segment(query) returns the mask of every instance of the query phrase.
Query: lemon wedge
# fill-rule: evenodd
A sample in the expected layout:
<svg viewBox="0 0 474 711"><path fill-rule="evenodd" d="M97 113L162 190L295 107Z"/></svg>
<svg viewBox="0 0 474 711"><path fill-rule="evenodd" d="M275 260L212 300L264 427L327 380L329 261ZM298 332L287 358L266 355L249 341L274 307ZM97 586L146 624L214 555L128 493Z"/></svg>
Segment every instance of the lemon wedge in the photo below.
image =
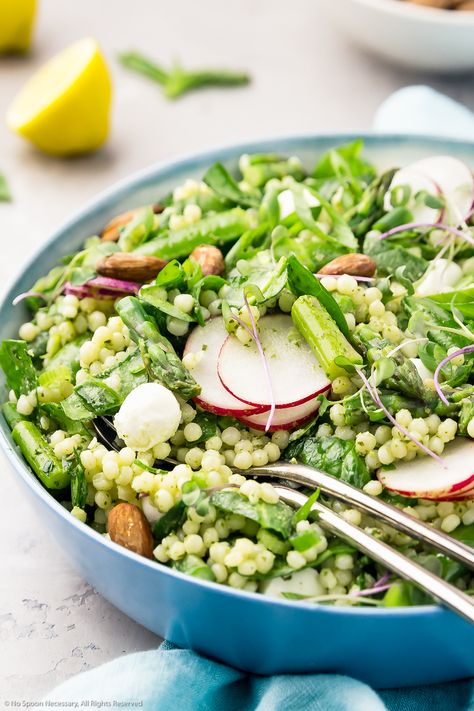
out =
<svg viewBox="0 0 474 711"><path fill-rule="evenodd" d="M29 48L36 10L36 0L0 0L0 53L19 52L24 52Z"/></svg>
<svg viewBox="0 0 474 711"><path fill-rule="evenodd" d="M64 156L86 153L98 149L106 140L109 133L109 119L111 99L111 80L106 63L95 40L88 37L75 43L46 63L27 83L13 101L7 112L7 123L10 128L48 154Z"/></svg>

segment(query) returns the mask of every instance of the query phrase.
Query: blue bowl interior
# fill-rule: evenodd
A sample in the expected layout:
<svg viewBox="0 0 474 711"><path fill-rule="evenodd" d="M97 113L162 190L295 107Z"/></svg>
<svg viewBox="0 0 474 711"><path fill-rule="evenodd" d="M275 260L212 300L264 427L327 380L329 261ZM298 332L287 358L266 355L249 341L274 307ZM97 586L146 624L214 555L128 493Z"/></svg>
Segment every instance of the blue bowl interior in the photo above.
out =
<svg viewBox="0 0 474 711"><path fill-rule="evenodd" d="M87 580L120 609L145 626L179 645L188 646L212 657L257 673L332 671L351 674L378 687L399 686L461 678L474 674L474 660L469 650L474 642L474 628L448 611L434 606L400 609L371 609L316 606L306 603L274 600L193 579L137 556L113 544L69 515L40 484L27 467L12 442L8 427L1 417L0 436L2 445L21 485L34 506L41 512L47 526ZM200 178L208 166L218 159L234 169L240 153L274 151L299 156L310 170L319 155L331 147L350 141L359 136L307 136L261 142L220 149L149 168L119 183L100 195L58 230L30 261L11 286L0 308L0 338L16 337L19 325L28 317L25 306L12 307L13 296L29 289L36 279L56 264L60 258L77 250L88 236L98 233L111 217L134 206L157 201L187 178ZM403 164L428 155L447 154L460 158L474 168L474 144L431 138L369 135L364 137L367 155L382 169Z"/></svg>

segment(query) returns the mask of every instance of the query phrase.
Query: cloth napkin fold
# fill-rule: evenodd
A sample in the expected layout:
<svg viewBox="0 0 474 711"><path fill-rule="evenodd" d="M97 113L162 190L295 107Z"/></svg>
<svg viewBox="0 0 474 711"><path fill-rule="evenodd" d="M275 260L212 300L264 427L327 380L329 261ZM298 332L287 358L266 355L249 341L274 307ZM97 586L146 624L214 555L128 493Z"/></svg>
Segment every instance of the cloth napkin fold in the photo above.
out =
<svg viewBox="0 0 474 711"><path fill-rule="evenodd" d="M260 677L249 675L164 642L159 649L125 656L74 677L57 687L44 701L59 709L70 709L75 701L80 709L88 699L91 707L138 708L148 711L299 711L474 711L474 680L427 687L376 692L365 684L349 677L339 675L319 674ZM441 135L474 140L474 116L468 109L425 86L411 86L400 90L387 98L376 113L374 127L376 131Z"/></svg>

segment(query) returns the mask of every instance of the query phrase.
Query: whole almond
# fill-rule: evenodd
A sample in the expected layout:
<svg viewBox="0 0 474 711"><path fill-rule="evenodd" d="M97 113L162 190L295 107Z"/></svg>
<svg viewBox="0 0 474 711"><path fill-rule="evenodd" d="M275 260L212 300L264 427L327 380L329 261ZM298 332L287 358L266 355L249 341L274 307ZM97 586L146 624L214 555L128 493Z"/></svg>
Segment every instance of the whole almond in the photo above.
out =
<svg viewBox="0 0 474 711"><path fill-rule="evenodd" d="M409 0L411 3L419 5L441 9L448 9L452 8L455 4L455 0Z"/></svg>
<svg viewBox="0 0 474 711"><path fill-rule="evenodd" d="M221 275L225 270L225 264L223 255L220 249L211 245L204 244L195 248L190 255L190 259L195 261L200 265L204 276L213 275Z"/></svg>
<svg viewBox="0 0 474 711"><path fill-rule="evenodd" d="M115 217L106 225L101 234L101 239L105 241L118 241L120 234L120 228L127 224L129 222L142 210L147 207L151 207L154 213L158 214L162 212L164 208L158 204L153 205L142 206L123 213Z"/></svg>
<svg viewBox="0 0 474 711"><path fill-rule="evenodd" d="M120 503L111 509L108 516L108 532L111 539L118 544L138 554L148 558L152 558L154 545L151 529L149 524L141 509L134 505L129 503Z"/></svg>
<svg viewBox="0 0 474 711"><path fill-rule="evenodd" d="M166 266L167 261L152 256L148 256L125 252L116 252L104 258L97 263L96 267L98 274L106 277L140 283L144 283L150 281L155 278L160 271Z"/></svg>
<svg viewBox="0 0 474 711"><path fill-rule="evenodd" d="M346 274L354 276L371 277L375 274L376 268L376 264L374 260L367 255L359 253L351 253L337 257L325 265L319 270L318 274L323 275L339 275Z"/></svg>
<svg viewBox="0 0 474 711"><path fill-rule="evenodd" d="M462 11L469 11L474 12L474 0L464 0L464 1L457 5L455 9Z"/></svg>

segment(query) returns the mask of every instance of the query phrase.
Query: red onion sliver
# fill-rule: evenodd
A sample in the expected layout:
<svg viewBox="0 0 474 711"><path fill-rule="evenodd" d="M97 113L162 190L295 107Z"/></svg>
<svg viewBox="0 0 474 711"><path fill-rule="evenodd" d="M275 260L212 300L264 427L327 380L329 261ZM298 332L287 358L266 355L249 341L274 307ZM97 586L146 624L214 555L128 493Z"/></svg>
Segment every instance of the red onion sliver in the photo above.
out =
<svg viewBox="0 0 474 711"><path fill-rule="evenodd" d="M462 348L445 357L437 366L434 375L434 384L438 395L442 401L445 405L449 405L449 402L445 396L443 392L439 383L439 376L441 371L444 366L452 360L461 355L474 352L474 345L470 345Z"/></svg>
<svg viewBox="0 0 474 711"><path fill-rule="evenodd" d="M31 297L40 298L46 301L46 297L41 293L40 292L28 291L29 292L24 292L16 296L12 301L12 305L16 305L25 299Z"/></svg>
<svg viewBox="0 0 474 711"><path fill-rule="evenodd" d="M83 284L79 285L73 285L69 282L65 283L63 288L64 294L71 294L81 298L91 297L114 298L124 294L136 294L142 286L138 283L108 278L99 276Z"/></svg>
<svg viewBox="0 0 474 711"><path fill-rule="evenodd" d="M423 451L437 461L444 467L444 460L429 449L413 436L407 429L400 425L384 405L375 386L372 386L360 367L354 368L365 385L370 396L380 409L384 412L386 416L393 425L395 427L418 446Z"/></svg>
<svg viewBox="0 0 474 711"><path fill-rule="evenodd" d="M394 228L380 235L379 239L383 239L404 231L412 229L423 228L423 227L442 230L443 231L449 232L463 239L474 246L474 238L458 229L442 223L435 223L413 222L411 223L407 223Z"/></svg>
<svg viewBox="0 0 474 711"><path fill-rule="evenodd" d="M265 374L269 388L269 392L271 400L271 407L265 428L265 432L268 432L271 426L273 418L275 414L276 405L268 362L259 337L255 320L246 295L244 293L244 301L249 313L250 320L252 325L253 337L260 355L264 369Z"/></svg>

